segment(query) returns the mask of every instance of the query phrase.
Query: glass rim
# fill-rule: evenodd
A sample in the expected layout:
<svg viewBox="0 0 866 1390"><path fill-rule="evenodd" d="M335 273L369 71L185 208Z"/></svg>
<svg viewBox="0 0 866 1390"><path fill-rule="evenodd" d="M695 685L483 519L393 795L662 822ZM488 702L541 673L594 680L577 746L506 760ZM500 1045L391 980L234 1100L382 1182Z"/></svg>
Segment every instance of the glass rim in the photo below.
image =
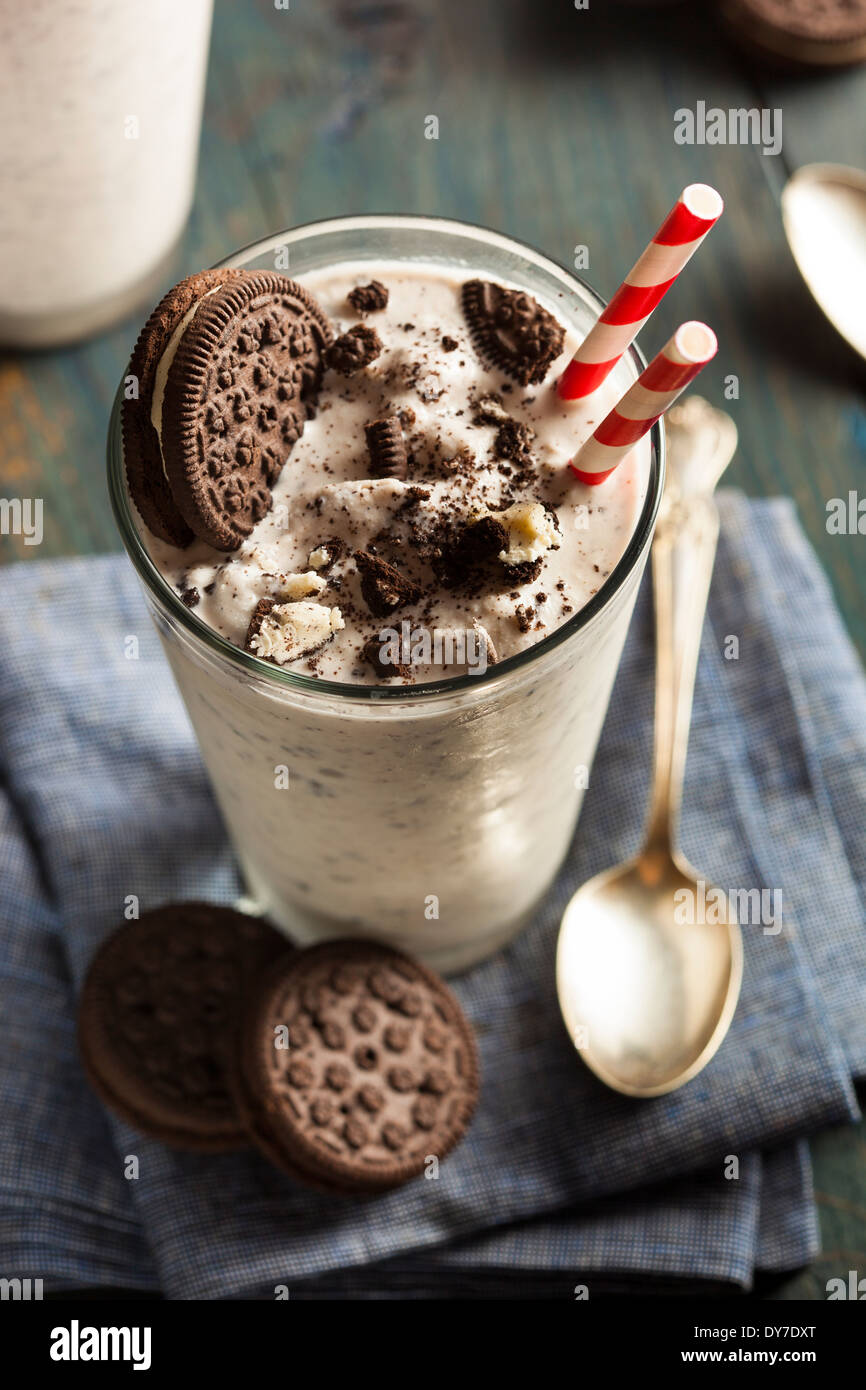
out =
<svg viewBox="0 0 866 1390"><path fill-rule="evenodd" d="M595 621L620 592L650 539L662 496L665 473L665 434L661 418L650 429L650 476L641 513L624 552L596 592L578 612L538 642L488 667L483 675L468 674L410 686L363 685L325 680L282 668L244 651L196 616L164 578L147 551L135 521L126 483L120 417L125 380L122 375L110 413L107 447L107 482L112 511L124 546L141 580L161 607L196 641L236 670L296 694L368 702L420 704L467 691L492 691L499 683L553 651ZM329 231L401 226L462 234L475 233L480 244L497 244L565 277L600 313L607 303L586 281L532 245L479 224L433 215L381 213L350 215L304 223L250 243L215 263L214 268L233 266L276 247ZM625 352L640 374L648 362L634 342Z"/></svg>

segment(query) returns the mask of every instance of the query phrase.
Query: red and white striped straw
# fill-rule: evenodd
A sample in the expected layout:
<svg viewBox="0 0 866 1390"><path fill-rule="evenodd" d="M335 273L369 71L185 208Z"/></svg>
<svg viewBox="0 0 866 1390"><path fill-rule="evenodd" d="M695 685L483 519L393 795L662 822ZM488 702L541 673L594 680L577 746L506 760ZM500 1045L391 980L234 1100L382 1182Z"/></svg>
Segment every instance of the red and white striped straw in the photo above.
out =
<svg viewBox="0 0 866 1390"><path fill-rule="evenodd" d="M602 483L634 445L668 409L716 353L718 344L715 334L708 326L698 321L689 321L680 326L665 346L650 363L613 409L581 447L569 466L581 483L593 485Z"/></svg>
<svg viewBox="0 0 866 1390"><path fill-rule="evenodd" d="M561 399L572 400L587 397L605 380L722 213L724 204L718 192L707 184L693 184L686 187L654 237L589 333L559 379L557 390Z"/></svg>

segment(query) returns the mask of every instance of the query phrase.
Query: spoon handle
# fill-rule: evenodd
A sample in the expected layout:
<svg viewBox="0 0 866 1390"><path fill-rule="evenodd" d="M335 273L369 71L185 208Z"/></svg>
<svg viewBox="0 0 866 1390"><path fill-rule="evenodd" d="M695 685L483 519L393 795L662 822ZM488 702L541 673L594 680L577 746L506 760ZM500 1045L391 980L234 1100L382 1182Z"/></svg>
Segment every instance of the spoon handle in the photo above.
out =
<svg viewBox="0 0 866 1390"><path fill-rule="evenodd" d="M646 850L671 854L676 842L699 648L719 532L719 515L709 492L670 500L658 524L652 551L656 644L656 680L653 779L645 843Z"/></svg>

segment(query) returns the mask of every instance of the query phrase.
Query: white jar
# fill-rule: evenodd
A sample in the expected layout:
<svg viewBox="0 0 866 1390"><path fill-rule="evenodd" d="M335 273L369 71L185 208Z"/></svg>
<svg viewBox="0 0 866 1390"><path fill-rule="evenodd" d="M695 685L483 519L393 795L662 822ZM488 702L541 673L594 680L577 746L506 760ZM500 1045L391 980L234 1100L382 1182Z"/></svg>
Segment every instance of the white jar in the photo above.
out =
<svg viewBox="0 0 866 1390"><path fill-rule="evenodd" d="M0 0L0 344L28 347L52 346L98 332L155 293L187 218L193 195L213 0Z"/></svg>

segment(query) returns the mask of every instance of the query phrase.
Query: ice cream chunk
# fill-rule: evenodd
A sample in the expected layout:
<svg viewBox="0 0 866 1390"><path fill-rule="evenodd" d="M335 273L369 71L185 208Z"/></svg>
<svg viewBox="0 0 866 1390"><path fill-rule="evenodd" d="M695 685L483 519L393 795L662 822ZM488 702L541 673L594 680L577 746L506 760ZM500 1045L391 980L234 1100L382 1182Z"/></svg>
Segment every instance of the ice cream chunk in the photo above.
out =
<svg viewBox="0 0 866 1390"><path fill-rule="evenodd" d="M302 573L290 574L280 581L279 588L281 597L287 600L300 600L311 594L320 593L326 586L326 581L312 570Z"/></svg>
<svg viewBox="0 0 866 1390"><path fill-rule="evenodd" d="M516 503L499 514L497 519L506 526L508 544L499 557L506 565L514 566L539 559L547 550L557 547L559 533L555 523L540 503Z"/></svg>

